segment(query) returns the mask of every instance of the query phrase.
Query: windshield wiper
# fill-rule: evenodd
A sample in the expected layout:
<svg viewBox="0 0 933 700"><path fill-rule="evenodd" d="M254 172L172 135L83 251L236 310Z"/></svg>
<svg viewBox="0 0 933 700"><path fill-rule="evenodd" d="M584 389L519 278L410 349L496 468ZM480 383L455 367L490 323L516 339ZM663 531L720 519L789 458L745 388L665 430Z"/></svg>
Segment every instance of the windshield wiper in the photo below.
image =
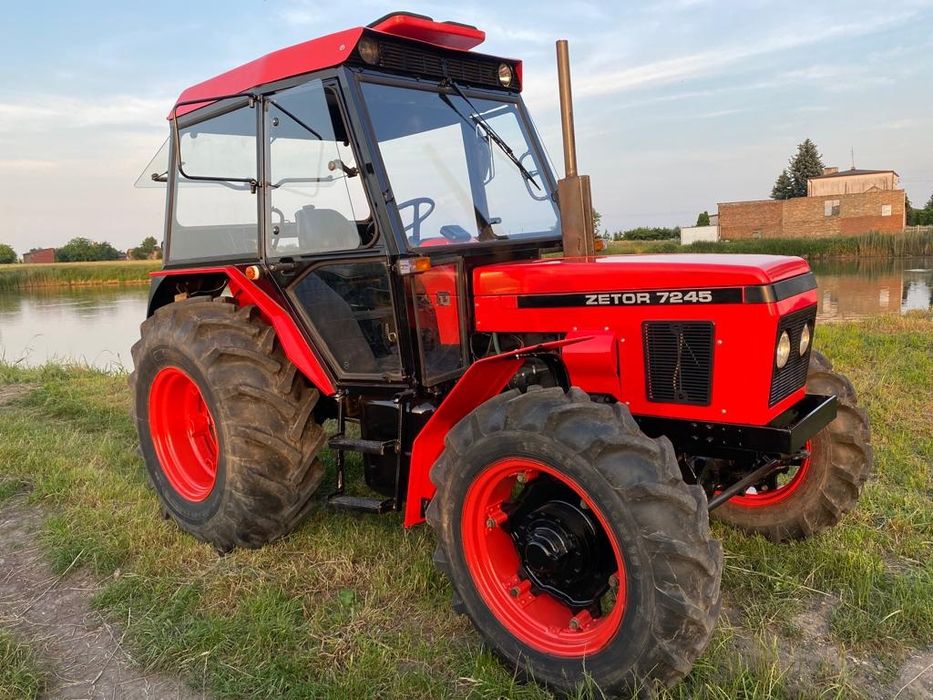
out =
<svg viewBox="0 0 933 700"><path fill-rule="evenodd" d="M455 81L448 78L440 82L441 87L449 86L467 103L472 111L468 121L482 128L488 139L493 141L499 148L519 170L523 177L534 186L537 190L542 191L534 177L522 164L519 158L515 156L514 152L481 115L479 111ZM446 94L440 93L440 98L464 119L467 119L453 103Z"/></svg>

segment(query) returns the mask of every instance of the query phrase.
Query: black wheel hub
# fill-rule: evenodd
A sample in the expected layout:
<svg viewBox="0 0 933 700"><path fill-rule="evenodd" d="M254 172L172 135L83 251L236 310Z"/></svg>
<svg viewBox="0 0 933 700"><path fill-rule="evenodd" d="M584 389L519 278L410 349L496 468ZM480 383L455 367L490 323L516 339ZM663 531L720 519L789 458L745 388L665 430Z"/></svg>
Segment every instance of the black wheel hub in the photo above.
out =
<svg viewBox="0 0 933 700"><path fill-rule="evenodd" d="M599 601L609 589L609 578L616 568L610 543L594 515L569 488L546 476L539 476L520 493L509 510L509 529L521 559L520 574L532 583L533 588L546 592L575 609L596 609Z"/></svg>

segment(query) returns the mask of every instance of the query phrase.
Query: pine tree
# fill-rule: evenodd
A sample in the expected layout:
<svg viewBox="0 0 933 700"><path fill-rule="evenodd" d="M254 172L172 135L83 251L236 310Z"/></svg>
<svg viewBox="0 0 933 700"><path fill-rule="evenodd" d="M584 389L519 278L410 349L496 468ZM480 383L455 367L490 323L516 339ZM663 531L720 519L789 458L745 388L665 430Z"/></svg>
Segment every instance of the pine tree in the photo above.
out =
<svg viewBox="0 0 933 700"><path fill-rule="evenodd" d="M772 199L779 200L785 200L795 197L793 182L786 168L778 177L773 187L771 195Z"/></svg>
<svg viewBox="0 0 933 700"><path fill-rule="evenodd" d="M823 174L824 167L821 155L813 142L808 138L798 146L797 153L789 162L788 172L793 185L793 197L807 197L807 184L809 178L818 176Z"/></svg>
<svg viewBox="0 0 933 700"><path fill-rule="evenodd" d="M924 208L929 211L933 211L933 195L932 193Z"/></svg>

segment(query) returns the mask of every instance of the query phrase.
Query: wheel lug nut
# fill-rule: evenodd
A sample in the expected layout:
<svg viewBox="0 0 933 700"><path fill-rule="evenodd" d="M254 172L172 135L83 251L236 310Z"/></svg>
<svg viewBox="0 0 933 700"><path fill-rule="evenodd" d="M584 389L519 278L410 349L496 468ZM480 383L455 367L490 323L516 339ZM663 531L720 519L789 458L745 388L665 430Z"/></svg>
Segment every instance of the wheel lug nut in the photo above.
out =
<svg viewBox="0 0 933 700"><path fill-rule="evenodd" d="M527 475L526 472L521 472L517 474L516 479L517 483L522 484L526 483L527 479Z"/></svg>
<svg viewBox="0 0 933 700"><path fill-rule="evenodd" d="M486 521L486 526L488 529L492 529L496 527L496 521L492 517L488 517Z"/></svg>
<svg viewBox="0 0 933 700"><path fill-rule="evenodd" d="M520 590L518 586L514 586L512 587L511 587L509 592L511 597L515 598L519 597L521 591Z"/></svg>
<svg viewBox="0 0 933 700"><path fill-rule="evenodd" d="M572 617L569 623L569 625L570 629L575 631L580 629L580 622L576 617Z"/></svg>

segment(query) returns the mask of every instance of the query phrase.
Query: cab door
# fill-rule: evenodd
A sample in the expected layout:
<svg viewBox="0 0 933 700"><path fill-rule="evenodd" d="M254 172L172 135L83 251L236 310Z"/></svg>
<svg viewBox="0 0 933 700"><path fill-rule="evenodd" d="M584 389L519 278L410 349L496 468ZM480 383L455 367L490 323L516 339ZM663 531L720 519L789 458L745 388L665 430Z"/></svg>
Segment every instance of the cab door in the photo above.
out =
<svg viewBox="0 0 933 700"><path fill-rule="evenodd" d="M337 85L319 79L313 79L265 98L265 138L267 185L266 258L273 267L289 267L298 273L288 285L289 296L304 317L312 335L339 379L401 380L402 370L394 295L390 281L387 258L364 186L341 107Z"/></svg>

